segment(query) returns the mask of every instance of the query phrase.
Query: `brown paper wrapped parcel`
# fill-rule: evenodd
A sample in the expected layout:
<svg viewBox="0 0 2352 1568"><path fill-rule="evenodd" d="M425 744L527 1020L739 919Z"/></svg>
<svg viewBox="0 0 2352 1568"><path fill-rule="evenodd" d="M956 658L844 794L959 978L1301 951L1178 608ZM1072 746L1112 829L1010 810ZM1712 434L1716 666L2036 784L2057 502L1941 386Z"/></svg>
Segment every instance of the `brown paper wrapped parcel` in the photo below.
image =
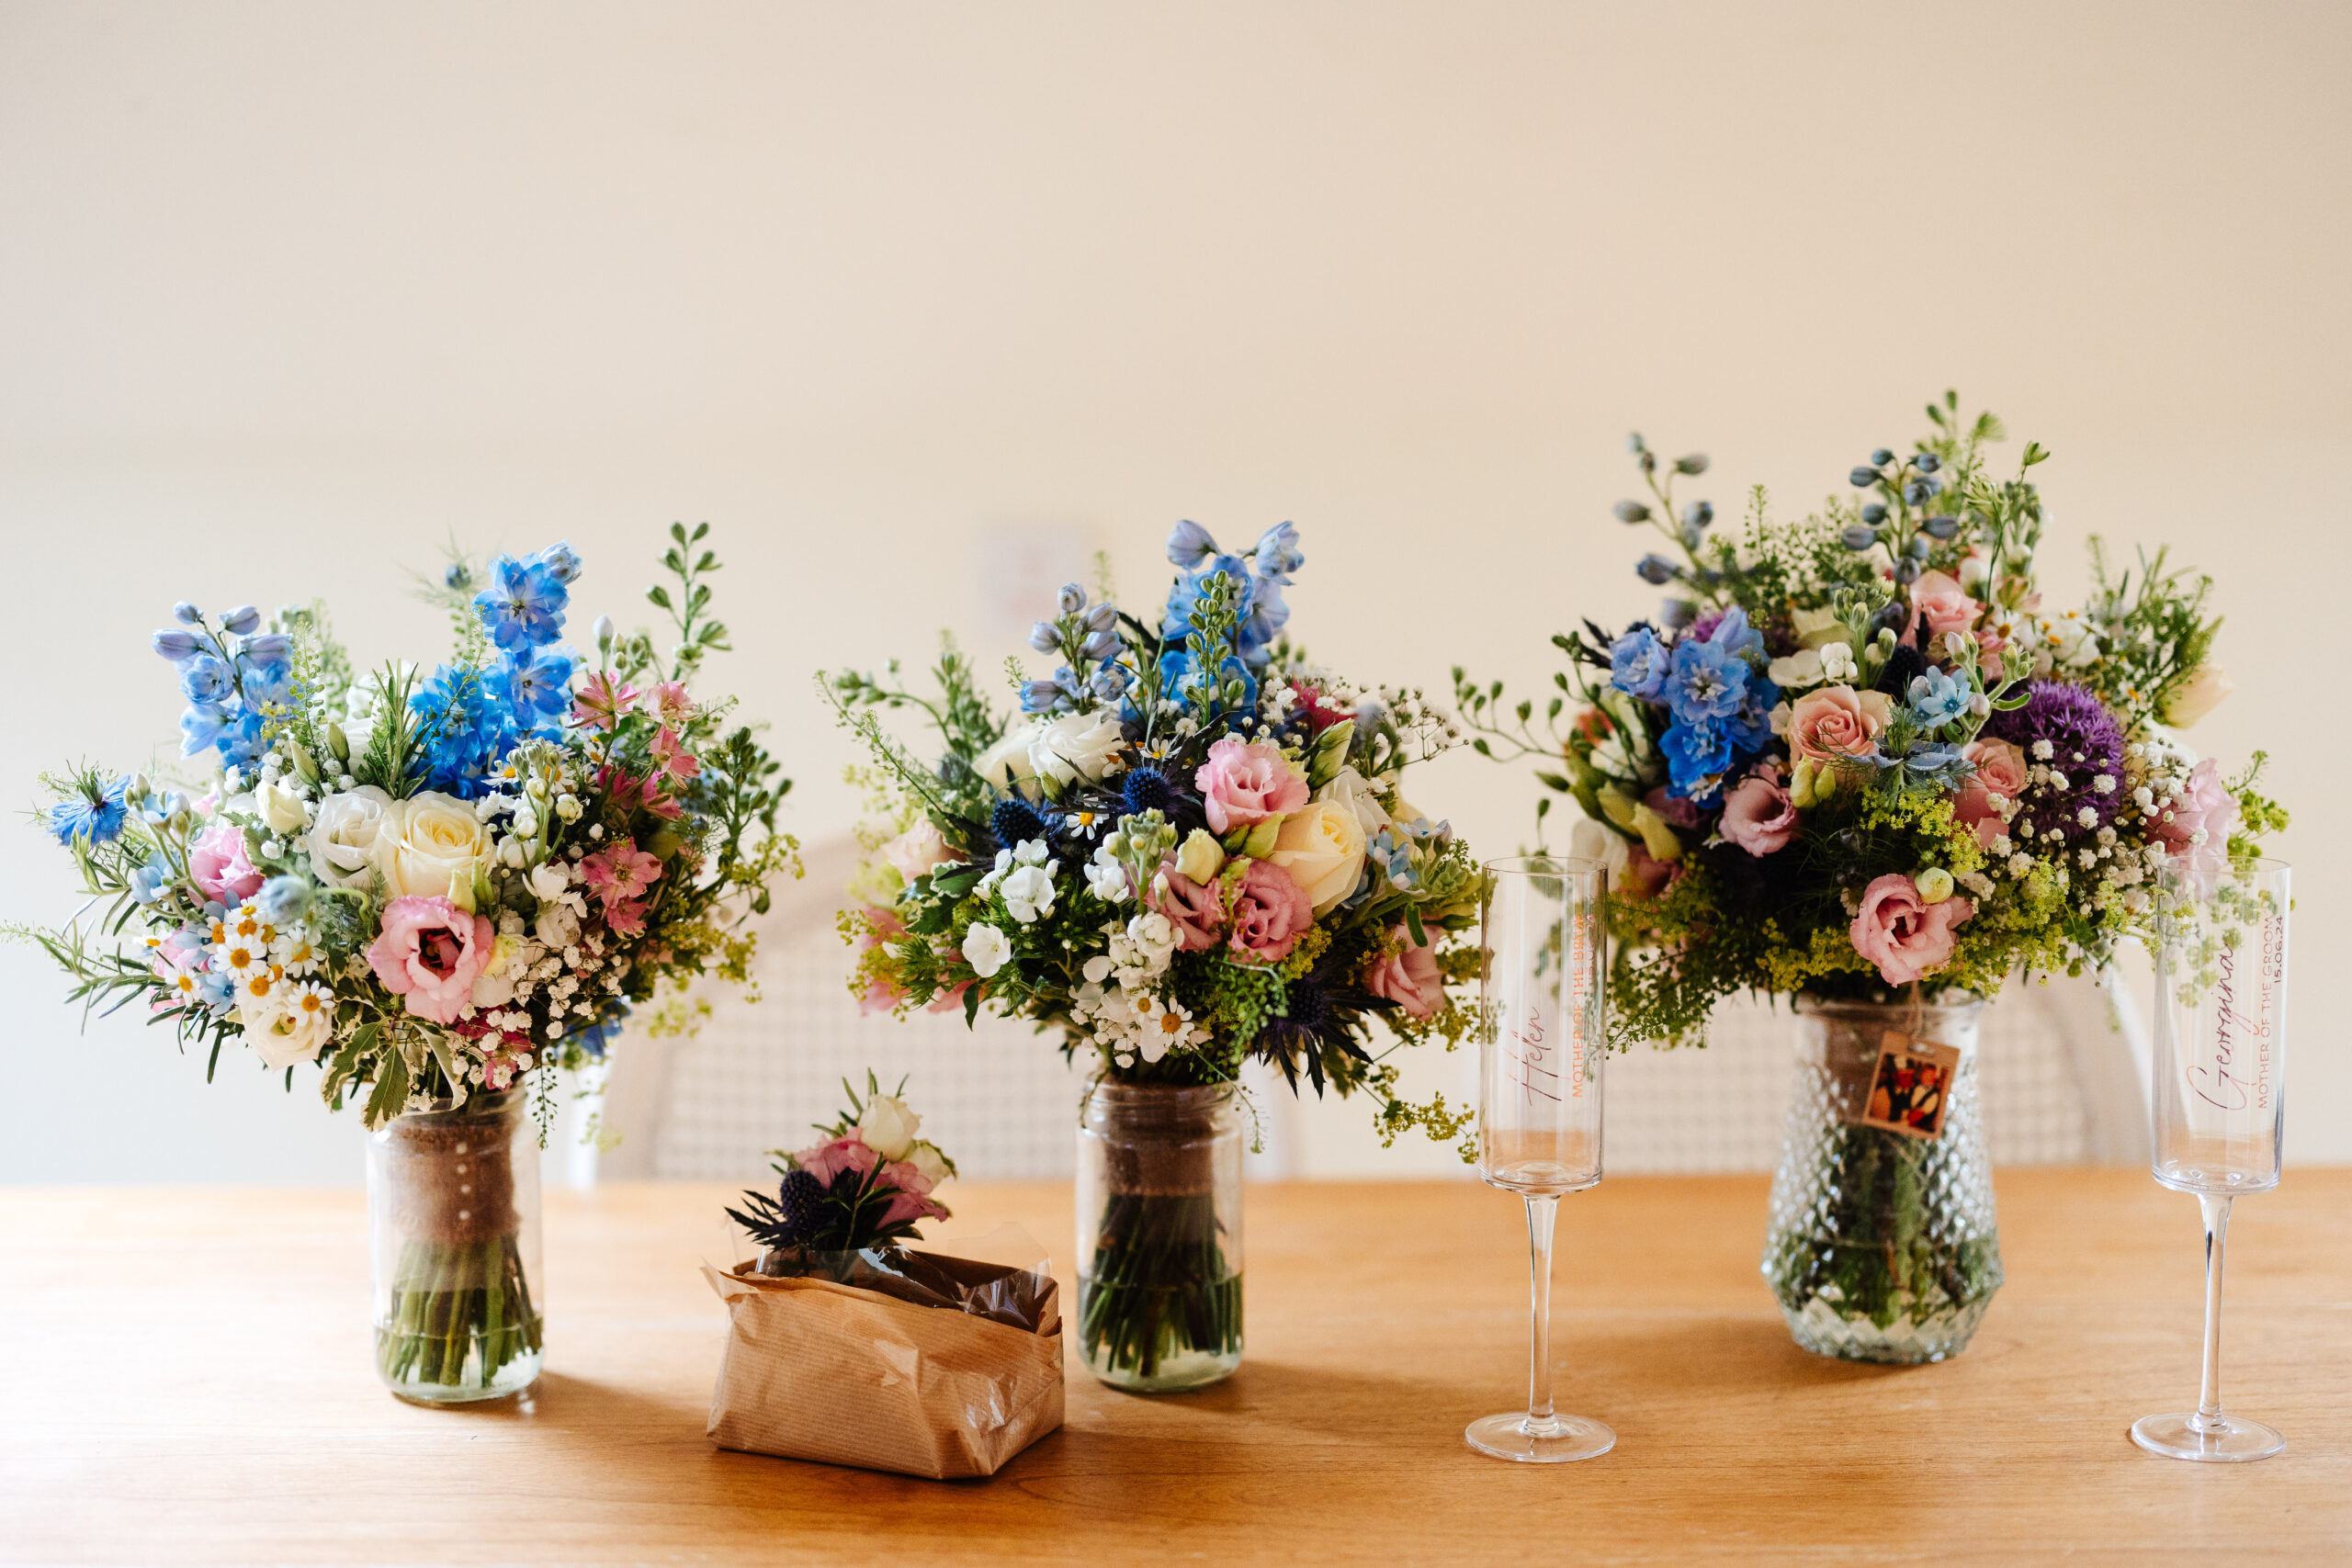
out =
<svg viewBox="0 0 2352 1568"><path fill-rule="evenodd" d="M935 1289L861 1270L854 1276L879 1290L816 1276L774 1277L748 1262L725 1274L706 1265L705 1273L729 1311L730 1330L707 1430L721 1448L944 1479L987 1476L1064 1421L1062 1345L1055 1281L1040 1269L917 1252L913 1266Z"/></svg>

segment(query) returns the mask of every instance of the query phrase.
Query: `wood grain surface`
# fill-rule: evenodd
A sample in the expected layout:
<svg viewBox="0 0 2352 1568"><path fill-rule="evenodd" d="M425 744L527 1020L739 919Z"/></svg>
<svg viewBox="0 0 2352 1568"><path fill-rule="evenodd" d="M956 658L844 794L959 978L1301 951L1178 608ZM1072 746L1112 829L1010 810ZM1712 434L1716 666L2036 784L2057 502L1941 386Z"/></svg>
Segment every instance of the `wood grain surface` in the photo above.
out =
<svg viewBox="0 0 2352 1568"><path fill-rule="evenodd" d="M2200 1301L2196 1205L2130 1170L2007 1171L1998 1181L2007 1280L1973 1347L1946 1365L1892 1370L1820 1360L1792 1348L1757 1270L1767 1187L1761 1179L1621 1179L1563 1201L1554 1337L1562 1406L1613 1424L1616 1452L1570 1467L1514 1467L1468 1451L1462 1426L1524 1398L1525 1236L1514 1200L1472 1184L1283 1185L1249 1191L1246 1366L1226 1385L1183 1397L1125 1397L1070 1370L1068 1425L988 1481L945 1484L715 1450L703 1435L725 1318L695 1265L727 1251L719 1188L644 1184L549 1197L548 1371L522 1400L442 1412L396 1403L374 1381L367 1315L365 1207L356 1192L0 1190L0 1561L71 1562L2325 1562L2352 1561L2352 1277L2342 1230L2352 1171L2294 1169L2279 1191L2242 1201L2231 1237L2224 1404L2285 1432L2287 1452L2256 1466L2193 1466L2142 1455L2125 1436L2136 1416L2194 1404ZM948 1235L1015 1219L1060 1256L1071 1226L1067 1186L963 1186Z"/></svg>

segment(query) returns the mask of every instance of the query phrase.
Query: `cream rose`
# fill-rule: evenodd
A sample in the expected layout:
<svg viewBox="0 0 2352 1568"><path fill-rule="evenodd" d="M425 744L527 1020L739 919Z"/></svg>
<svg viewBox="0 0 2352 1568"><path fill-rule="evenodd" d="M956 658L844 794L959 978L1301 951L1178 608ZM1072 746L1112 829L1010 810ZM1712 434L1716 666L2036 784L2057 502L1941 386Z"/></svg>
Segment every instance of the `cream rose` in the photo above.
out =
<svg viewBox="0 0 2352 1568"><path fill-rule="evenodd" d="M1368 837L1353 814L1335 802L1313 802L1283 818L1272 851L1264 858L1285 870L1306 893L1318 919L1354 891L1363 871Z"/></svg>
<svg viewBox="0 0 2352 1568"><path fill-rule="evenodd" d="M327 795L319 804L313 823L306 841L313 871L322 882L334 886L356 886L364 885L374 872L376 849L387 823L397 819L397 807L385 791L374 785L362 785L352 791Z"/></svg>
<svg viewBox="0 0 2352 1568"><path fill-rule="evenodd" d="M897 1097L877 1094L867 1101L855 1130L860 1140L888 1160L904 1160L914 1148L922 1118Z"/></svg>
<svg viewBox="0 0 2352 1568"><path fill-rule="evenodd" d="M376 865L384 876L388 897L445 897L465 912L474 911L474 877L492 855L489 835L468 803L436 792L424 792L400 805L377 835Z"/></svg>
<svg viewBox="0 0 2352 1568"><path fill-rule="evenodd" d="M975 769L992 787L1009 790L1037 776L1030 757L1031 745L1039 738L1043 726L1033 722L1010 730L975 761Z"/></svg>
<svg viewBox="0 0 2352 1568"><path fill-rule="evenodd" d="M1338 806L1351 812L1368 838L1391 823L1391 818L1372 786L1351 764L1341 768L1317 794L1316 800Z"/></svg>

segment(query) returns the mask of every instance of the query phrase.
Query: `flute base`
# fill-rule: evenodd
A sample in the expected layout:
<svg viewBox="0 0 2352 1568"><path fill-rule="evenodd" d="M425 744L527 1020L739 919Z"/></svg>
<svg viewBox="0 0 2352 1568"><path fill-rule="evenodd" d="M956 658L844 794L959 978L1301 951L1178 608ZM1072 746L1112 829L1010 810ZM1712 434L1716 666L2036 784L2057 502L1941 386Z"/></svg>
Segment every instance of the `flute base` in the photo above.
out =
<svg viewBox="0 0 2352 1568"><path fill-rule="evenodd" d="M2140 1448L2164 1457L2202 1462L2245 1462L2271 1457L2283 1450L2286 1441L2277 1430L2260 1423L2225 1416L2202 1419L2192 1412L2145 1416L2130 1427L2131 1438Z"/></svg>
<svg viewBox="0 0 2352 1568"><path fill-rule="evenodd" d="M1555 1416L1546 1423L1535 1423L1525 1411L1495 1415L1474 1422L1464 1430L1467 1446L1488 1456L1521 1462L1551 1463L1573 1461L1604 1455L1613 1448L1617 1437L1611 1428L1598 1421L1573 1416Z"/></svg>

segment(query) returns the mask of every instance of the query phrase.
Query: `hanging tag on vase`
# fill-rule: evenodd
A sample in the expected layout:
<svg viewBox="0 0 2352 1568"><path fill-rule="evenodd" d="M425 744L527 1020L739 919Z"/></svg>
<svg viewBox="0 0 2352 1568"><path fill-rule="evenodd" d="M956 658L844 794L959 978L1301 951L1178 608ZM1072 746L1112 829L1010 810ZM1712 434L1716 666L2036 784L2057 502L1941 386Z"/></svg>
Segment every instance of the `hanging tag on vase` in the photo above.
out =
<svg viewBox="0 0 2352 1568"><path fill-rule="evenodd" d="M1962 1054L1958 1048L1926 1041L1898 1031L1884 1032L1862 1112L1856 1122L1925 1141L1937 1141L1941 1135Z"/></svg>

